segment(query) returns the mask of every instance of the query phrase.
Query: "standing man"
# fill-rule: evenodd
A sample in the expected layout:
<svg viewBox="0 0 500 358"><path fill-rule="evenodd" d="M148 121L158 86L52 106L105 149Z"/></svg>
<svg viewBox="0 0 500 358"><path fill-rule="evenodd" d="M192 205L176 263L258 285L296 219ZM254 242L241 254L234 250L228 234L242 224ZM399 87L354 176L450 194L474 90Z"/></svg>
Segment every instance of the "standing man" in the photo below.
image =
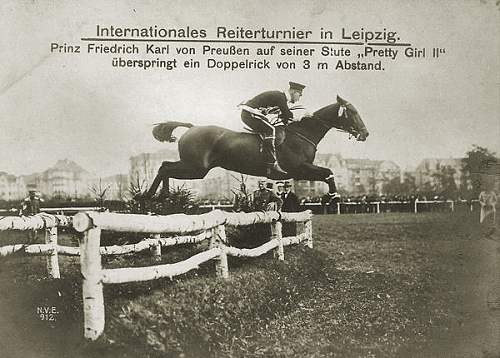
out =
<svg viewBox="0 0 500 358"><path fill-rule="evenodd" d="M282 199L283 199L282 195L284 192L284 182L280 181L279 180L276 184L277 188L276 194Z"/></svg>
<svg viewBox="0 0 500 358"><path fill-rule="evenodd" d="M273 174L283 175L287 173L278 165L276 151L276 146L282 143L285 138L285 133L284 128L289 122L294 120L294 116L289 105L296 104L299 100L305 87L304 85L294 82L289 82L289 88L287 92L275 91L267 91L260 94L240 105L242 110L241 114L241 118L243 122L258 133L264 136L263 154L269 176ZM271 119L270 114L278 115L276 119Z"/></svg>
<svg viewBox="0 0 500 358"><path fill-rule="evenodd" d="M20 216L31 216L40 213L40 203L44 201L40 196L36 189L36 186L32 185L28 185L28 189L29 193L28 197L23 200L21 204ZM28 242L31 243L37 241L37 230L29 230L28 233Z"/></svg>
<svg viewBox="0 0 500 358"><path fill-rule="evenodd" d="M294 194L291 190L291 185L289 181L285 181L284 186L284 191L281 195L282 201L283 199L282 211L285 212L298 212L300 209L300 205L299 200L295 193Z"/></svg>
<svg viewBox="0 0 500 358"><path fill-rule="evenodd" d="M497 198L496 194L494 190L482 190L479 196L479 201L481 206L480 215L480 223L484 223L483 222L487 216L492 215L493 225L496 225L496 212Z"/></svg>
<svg viewBox="0 0 500 358"><path fill-rule="evenodd" d="M40 197L40 193L38 193L35 186L28 186L29 195L22 201L21 205L20 216L31 216L40 213L40 204L44 200Z"/></svg>
<svg viewBox="0 0 500 358"><path fill-rule="evenodd" d="M277 196L274 192L266 188L266 180L259 180L258 185L260 188L253 193L253 206L254 210L259 211L269 211L274 209L276 210L280 210L282 205L282 199Z"/></svg>

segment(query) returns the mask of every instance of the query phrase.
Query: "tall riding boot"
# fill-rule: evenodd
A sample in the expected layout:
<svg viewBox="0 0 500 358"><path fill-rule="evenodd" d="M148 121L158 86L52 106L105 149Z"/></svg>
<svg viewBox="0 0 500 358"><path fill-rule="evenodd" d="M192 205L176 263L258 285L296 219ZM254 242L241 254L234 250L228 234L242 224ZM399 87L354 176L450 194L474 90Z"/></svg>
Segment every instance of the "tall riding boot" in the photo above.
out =
<svg viewBox="0 0 500 358"><path fill-rule="evenodd" d="M285 175L287 174L279 165L277 161L275 145L274 144L274 137L265 138L263 144L263 149L264 159L268 169L268 172L281 175Z"/></svg>

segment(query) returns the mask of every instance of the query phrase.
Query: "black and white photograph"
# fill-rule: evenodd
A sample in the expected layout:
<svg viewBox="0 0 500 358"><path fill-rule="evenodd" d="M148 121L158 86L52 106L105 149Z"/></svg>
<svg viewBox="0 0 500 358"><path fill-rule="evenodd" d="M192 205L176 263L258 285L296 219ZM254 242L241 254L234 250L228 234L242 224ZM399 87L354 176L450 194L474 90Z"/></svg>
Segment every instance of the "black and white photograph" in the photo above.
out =
<svg viewBox="0 0 500 358"><path fill-rule="evenodd" d="M500 357L500 244L498 208L500 184L500 0L404 0L148 1L4 0L0 5L0 222L0 356L8 358L110 357L247 358Z"/></svg>

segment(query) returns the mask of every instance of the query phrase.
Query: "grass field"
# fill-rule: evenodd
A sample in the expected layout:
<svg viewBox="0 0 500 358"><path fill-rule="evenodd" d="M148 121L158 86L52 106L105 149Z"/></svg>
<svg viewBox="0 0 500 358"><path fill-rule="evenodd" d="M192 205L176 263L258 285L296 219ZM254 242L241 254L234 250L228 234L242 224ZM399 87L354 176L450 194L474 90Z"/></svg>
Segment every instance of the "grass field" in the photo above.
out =
<svg viewBox="0 0 500 358"><path fill-rule="evenodd" d="M500 314L498 296L500 278L498 233L479 226L477 217L468 213L388 214L315 216L313 222L314 250L296 247L285 248L286 263L276 262L271 255L256 259L234 259L229 261L231 278L228 282L214 279L213 263L178 279L139 284L113 285L105 287L106 317L105 334L97 344L89 345L82 341L82 313L78 259L60 257L62 280L56 282L45 279L45 257L9 257L0 260L0 357L206 357L500 357ZM103 265L110 267L152 264L149 256L107 258ZM182 259L203 248L180 248L164 258L165 263ZM53 307L57 309L56 321L42 321L36 307ZM0 233L1 246L24 238L19 235Z"/></svg>

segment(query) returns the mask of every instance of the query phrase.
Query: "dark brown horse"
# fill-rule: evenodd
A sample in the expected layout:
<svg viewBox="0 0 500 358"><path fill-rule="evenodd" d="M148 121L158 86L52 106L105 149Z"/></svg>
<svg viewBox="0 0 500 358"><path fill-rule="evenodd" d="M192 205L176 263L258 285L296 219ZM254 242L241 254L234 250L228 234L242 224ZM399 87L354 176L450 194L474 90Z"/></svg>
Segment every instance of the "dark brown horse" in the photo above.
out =
<svg viewBox="0 0 500 358"><path fill-rule="evenodd" d="M175 141L171 134L175 128L181 126L190 128L179 139L178 147L180 160L175 162L167 161L163 162L147 194L151 196L155 194L159 185L163 181L168 186L168 178L185 179L202 179L213 167L220 167L244 174L259 176L266 176L267 170L260 151L261 141L260 136L249 133L241 133L216 126L194 126L190 123L174 122L165 122L155 126L152 133L158 141ZM268 179L291 179L317 181L325 181L329 186L329 195L335 195L336 189L333 173L330 169L312 164L315 156L317 145L332 127L347 132L359 141L364 141L369 134L355 107L338 96L337 102L322 108L315 112L312 117L303 119L299 122L294 122L286 127L286 139L277 149L280 166L288 172L287 176L273 177Z"/></svg>

